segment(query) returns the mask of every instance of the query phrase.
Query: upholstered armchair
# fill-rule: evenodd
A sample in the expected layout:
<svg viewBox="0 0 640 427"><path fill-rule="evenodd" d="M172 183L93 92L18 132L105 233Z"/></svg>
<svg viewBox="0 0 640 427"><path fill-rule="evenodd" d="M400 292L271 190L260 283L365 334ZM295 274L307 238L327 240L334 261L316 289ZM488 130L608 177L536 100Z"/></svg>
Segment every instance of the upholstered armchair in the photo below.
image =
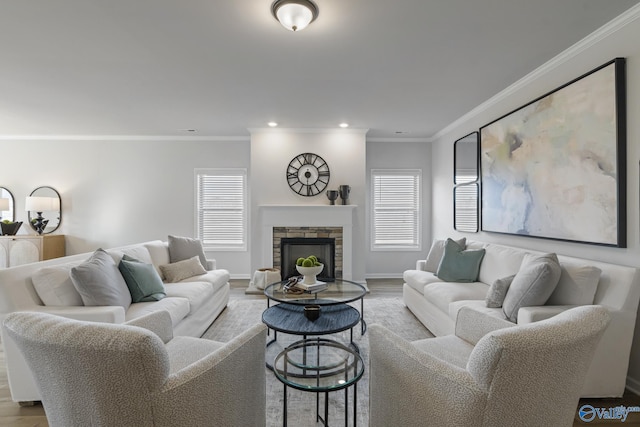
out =
<svg viewBox="0 0 640 427"><path fill-rule="evenodd" d="M5 331L17 344L34 375L50 426L177 426L265 426L265 376L264 357L266 330L264 325L258 324L227 343L189 337L172 337L171 320L167 311L159 311L139 318L127 324L112 324L78 321L43 313L18 312L8 315L3 325Z"/></svg>
<svg viewBox="0 0 640 427"><path fill-rule="evenodd" d="M380 325L370 325L370 426L462 426L510 427L519 426L572 426L583 382L596 346L609 321L607 310L599 306L583 306L568 310L549 319L521 326L511 326L466 307L459 311L454 335L409 342Z"/></svg>

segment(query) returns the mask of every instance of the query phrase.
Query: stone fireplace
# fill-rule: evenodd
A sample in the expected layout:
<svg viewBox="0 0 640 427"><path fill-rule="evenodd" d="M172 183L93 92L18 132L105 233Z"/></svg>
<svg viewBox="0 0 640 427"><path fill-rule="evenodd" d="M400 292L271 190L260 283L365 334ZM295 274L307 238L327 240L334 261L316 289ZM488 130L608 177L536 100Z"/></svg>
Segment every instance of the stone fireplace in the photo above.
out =
<svg viewBox="0 0 640 427"><path fill-rule="evenodd" d="M260 266L273 266L280 269L282 264L281 243L282 238L324 238L335 239L335 277L341 277L348 280L352 280L353 268L352 239L353 215L356 205L260 205L260 218L262 230L262 255Z"/></svg>
<svg viewBox="0 0 640 427"><path fill-rule="evenodd" d="M324 279L342 278L342 228L338 227L275 227L273 234L273 267L280 269L283 279L299 274L295 267L296 258L316 255L324 265L324 269L320 276Z"/></svg>

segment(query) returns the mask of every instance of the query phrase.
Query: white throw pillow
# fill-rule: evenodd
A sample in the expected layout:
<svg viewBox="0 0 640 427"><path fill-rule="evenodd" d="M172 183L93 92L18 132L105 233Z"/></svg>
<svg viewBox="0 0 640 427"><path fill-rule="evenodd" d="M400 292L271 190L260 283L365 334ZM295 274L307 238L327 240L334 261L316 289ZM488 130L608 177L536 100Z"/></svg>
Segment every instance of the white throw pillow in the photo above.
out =
<svg viewBox="0 0 640 427"><path fill-rule="evenodd" d="M206 272L200 261L199 256L195 255L192 258L174 263L159 266L168 283L175 283L190 277L198 275L205 274Z"/></svg>
<svg viewBox="0 0 640 427"><path fill-rule="evenodd" d="M433 273L437 272L439 266L445 250L446 239L444 240L434 240L431 247L426 259L426 271ZM466 247L466 239L464 237L458 240L453 240L464 250Z"/></svg>
<svg viewBox="0 0 640 427"><path fill-rule="evenodd" d="M32 282L37 294L46 306L83 306L82 298L75 288L70 276L70 270L77 264L67 264L53 267L46 267L39 270L32 276Z"/></svg>
<svg viewBox="0 0 640 427"><path fill-rule="evenodd" d="M600 280L601 270L594 266L562 264L562 271L560 279L556 288L547 302L547 305L589 305L593 303L598 284Z"/></svg>

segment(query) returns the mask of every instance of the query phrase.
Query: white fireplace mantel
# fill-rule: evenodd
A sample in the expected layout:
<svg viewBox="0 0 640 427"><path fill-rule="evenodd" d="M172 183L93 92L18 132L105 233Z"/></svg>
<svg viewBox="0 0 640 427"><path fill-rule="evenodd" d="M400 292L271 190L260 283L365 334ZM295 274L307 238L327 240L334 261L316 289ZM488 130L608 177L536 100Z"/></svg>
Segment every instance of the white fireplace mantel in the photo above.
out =
<svg viewBox="0 0 640 427"><path fill-rule="evenodd" d="M349 280L353 278L353 218L356 205L259 205L263 245L261 265L271 265L273 258L273 227L342 227L343 233L343 278Z"/></svg>

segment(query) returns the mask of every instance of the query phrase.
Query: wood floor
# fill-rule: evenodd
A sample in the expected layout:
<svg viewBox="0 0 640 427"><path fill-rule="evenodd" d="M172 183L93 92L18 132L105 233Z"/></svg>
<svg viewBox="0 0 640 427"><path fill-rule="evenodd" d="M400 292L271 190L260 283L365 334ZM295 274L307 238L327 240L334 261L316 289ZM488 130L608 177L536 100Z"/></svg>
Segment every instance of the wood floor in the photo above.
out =
<svg viewBox="0 0 640 427"><path fill-rule="evenodd" d="M4 353L0 350L0 426L7 427L48 426L43 407L39 404L32 407L22 407L11 400L4 360ZM367 281L370 291L369 298L400 297L402 280L398 279L375 279ZM589 404L595 408L615 408L620 406L631 407L640 407L640 397L628 391L622 399L582 399L578 407ZM576 412L574 427L587 425L592 426L610 426L616 424L624 426L640 426L640 413L629 413L628 417L624 423L619 420L601 420L597 418L588 423L580 420ZM247 286L247 281L241 280L231 280L231 299L264 299L263 295L247 295L243 292Z"/></svg>

